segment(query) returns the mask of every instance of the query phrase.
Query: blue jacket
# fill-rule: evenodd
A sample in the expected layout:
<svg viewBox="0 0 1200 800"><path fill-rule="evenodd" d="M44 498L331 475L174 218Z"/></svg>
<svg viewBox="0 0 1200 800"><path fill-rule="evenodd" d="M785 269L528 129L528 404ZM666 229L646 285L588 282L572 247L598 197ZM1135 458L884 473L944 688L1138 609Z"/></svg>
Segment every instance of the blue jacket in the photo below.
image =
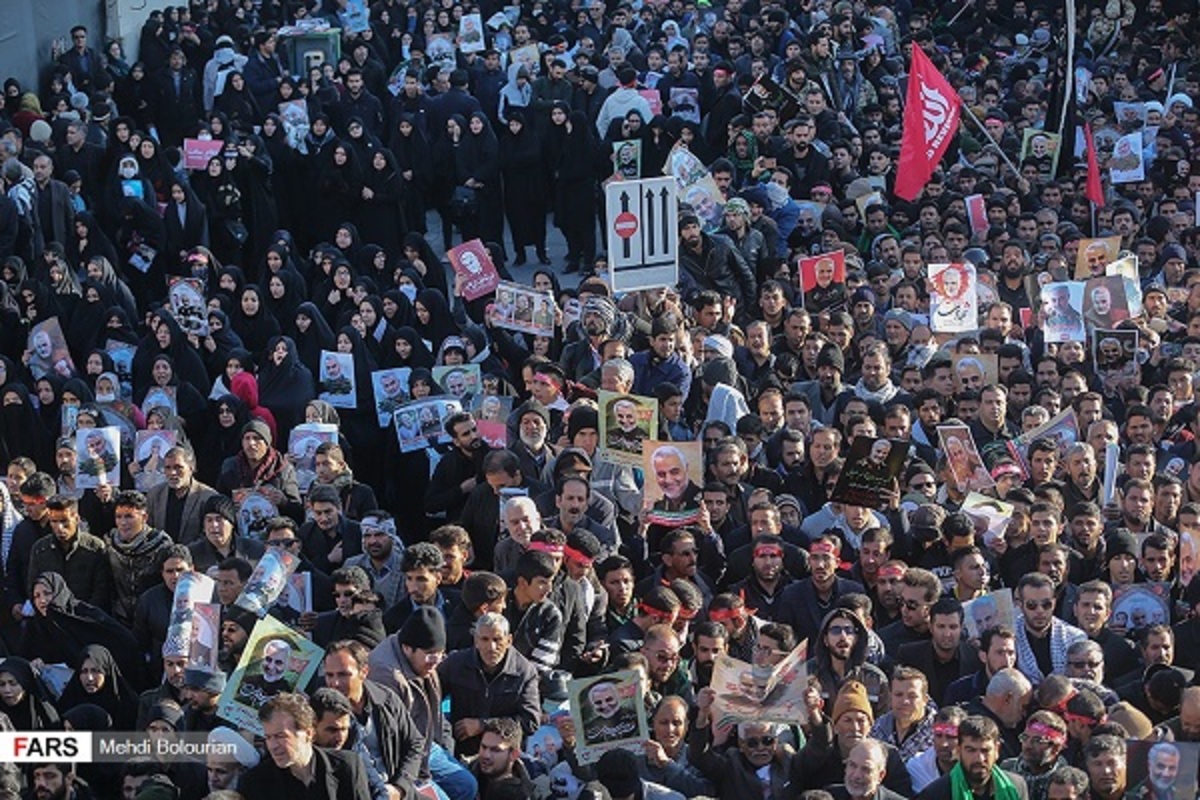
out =
<svg viewBox="0 0 1200 800"><path fill-rule="evenodd" d="M691 372L681 357L675 352L666 360L658 358L650 349L633 354L629 359L635 371L635 378L632 391L635 395L652 396L656 386L665 382L673 384L680 389L684 397L688 395L692 379Z"/></svg>

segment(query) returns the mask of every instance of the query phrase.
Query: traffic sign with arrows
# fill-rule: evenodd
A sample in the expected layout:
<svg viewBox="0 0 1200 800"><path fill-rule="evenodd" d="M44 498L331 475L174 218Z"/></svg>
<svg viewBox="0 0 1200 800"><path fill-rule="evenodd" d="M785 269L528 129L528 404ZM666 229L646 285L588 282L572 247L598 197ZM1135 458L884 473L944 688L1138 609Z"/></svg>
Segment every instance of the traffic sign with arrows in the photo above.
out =
<svg viewBox="0 0 1200 800"><path fill-rule="evenodd" d="M614 291L629 291L675 285L678 281L678 223L677 184L674 177L666 177L611 182L606 186L607 230L607 248Z"/></svg>

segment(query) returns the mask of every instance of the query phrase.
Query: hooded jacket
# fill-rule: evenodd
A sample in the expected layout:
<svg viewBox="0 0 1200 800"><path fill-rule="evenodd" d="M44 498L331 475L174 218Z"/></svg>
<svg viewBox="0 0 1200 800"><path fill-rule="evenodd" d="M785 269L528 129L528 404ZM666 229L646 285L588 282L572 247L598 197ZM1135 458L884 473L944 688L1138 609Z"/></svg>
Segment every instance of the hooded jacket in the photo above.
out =
<svg viewBox="0 0 1200 800"><path fill-rule="evenodd" d="M889 709L888 680L883 671L866 660L870 641L867 627L858 615L843 609L834 609L824 616L817 636L812 641L811 650L813 654L806 666L808 675L818 679L827 709L832 709L834 701L842 684L848 680L855 680L864 684L876 719ZM835 619L849 619L856 629L855 643L848 658L844 676L839 677L833 668L833 657L826 643L826 632Z"/></svg>

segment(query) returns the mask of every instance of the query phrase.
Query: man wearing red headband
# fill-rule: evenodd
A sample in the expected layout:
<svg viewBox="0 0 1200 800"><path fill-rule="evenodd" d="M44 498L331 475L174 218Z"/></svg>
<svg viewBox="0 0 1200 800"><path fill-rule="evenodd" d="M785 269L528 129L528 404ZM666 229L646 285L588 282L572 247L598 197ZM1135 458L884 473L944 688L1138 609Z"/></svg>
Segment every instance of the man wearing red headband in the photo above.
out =
<svg viewBox="0 0 1200 800"><path fill-rule="evenodd" d="M1040 709L1030 716L1021 735L1021 756L1001 761L1000 767L1025 778L1031 797L1045 797L1051 775L1057 769L1068 764L1061 754L1066 747L1067 735L1066 725L1056 713Z"/></svg>
<svg viewBox="0 0 1200 800"><path fill-rule="evenodd" d="M811 575L788 587L781 599L782 610L778 621L791 625L799 640L813 641L821 626L821 620L842 595L850 593L866 593L862 584L836 576L842 542L834 529L811 542L809 549L809 564Z"/></svg>

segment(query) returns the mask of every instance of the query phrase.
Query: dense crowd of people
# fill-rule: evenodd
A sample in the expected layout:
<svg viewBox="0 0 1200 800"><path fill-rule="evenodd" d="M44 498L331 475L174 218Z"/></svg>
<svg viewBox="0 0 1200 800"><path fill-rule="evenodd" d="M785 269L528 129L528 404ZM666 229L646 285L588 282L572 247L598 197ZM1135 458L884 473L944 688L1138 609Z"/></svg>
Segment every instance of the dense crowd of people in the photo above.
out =
<svg viewBox="0 0 1200 800"><path fill-rule="evenodd" d="M927 3L837 0L472 4L388 0L197 0L151 12L134 47L77 26L36 87L5 80L0 122L0 555L0 730L202 734L226 750L201 762L149 756L120 763L0 763L0 797L44 800L298 798L652 798L1112 800L1193 796L1200 737L1200 581L1194 580L1200 521L1200 30L1196 0ZM604 186L666 174L680 179L677 284L614 292ZM941 123L913 112L915 48L949 80L964 114L946 153L915 200L895 194L902 140ZM496 292L471 297L446 251L478 238L500 277L550 296L540 334L515 330ZM306 606L248 604L284 568L310 589ZM215 629L189 643L176 635L195 601L219 605ZM294 58L300 35L338 43L313 64ZM403 402L448 400L442 417L400 419ZM330 431L297 467L294 430ZM600 395L631 396L610 426ZM191 598L192 572L213 579L213 597ZM624 457L649 441L666 444L642 465ZM637 430L638 403L657 407L653 430ZM229 694L257 716L231 718ZM714 680L740 667L749 686ZM685 472L693 441L704 464ZM174 287L200 287L191 307Z"/></svg>

